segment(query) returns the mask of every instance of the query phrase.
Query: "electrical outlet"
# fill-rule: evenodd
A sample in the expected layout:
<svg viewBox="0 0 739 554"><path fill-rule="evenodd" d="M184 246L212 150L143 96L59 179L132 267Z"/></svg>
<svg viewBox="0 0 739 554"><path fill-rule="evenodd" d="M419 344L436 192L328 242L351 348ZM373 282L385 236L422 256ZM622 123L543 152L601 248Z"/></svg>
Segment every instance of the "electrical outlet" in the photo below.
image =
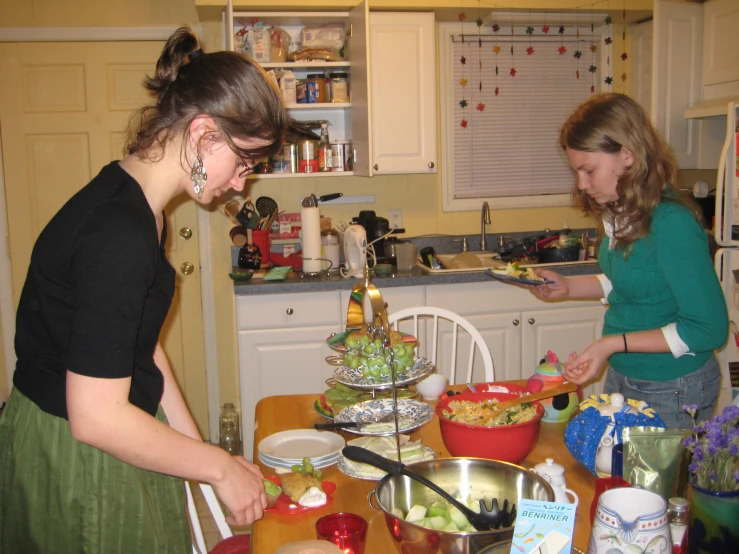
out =
<svg viewBox="0 0 739 554"><path fill-rule="evenodd" d="M403 228L402 219L402 210L398 209L393 209L388 211L388 217L390 228L392 229Z"/></svg>

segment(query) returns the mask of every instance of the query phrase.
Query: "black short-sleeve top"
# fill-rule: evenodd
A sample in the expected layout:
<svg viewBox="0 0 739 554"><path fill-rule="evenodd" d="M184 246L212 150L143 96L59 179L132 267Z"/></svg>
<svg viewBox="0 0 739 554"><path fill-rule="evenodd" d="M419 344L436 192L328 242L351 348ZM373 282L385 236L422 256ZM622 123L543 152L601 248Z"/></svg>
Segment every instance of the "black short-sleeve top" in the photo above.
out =
<svg viewBox="0 0 739 554"><path fill-rule="evenodd" d="M42 231L35 244L17 312L15 346L17 361L13 384L44 411L62 418L68 418L65 392L67 371L96 378L132 378L129 402L155 416L163 392L163 378L153 359L154 350L174 294L175 272L165 257L166 223L159 243L155 218L139 184L114 161L67 202Z"/></svg>

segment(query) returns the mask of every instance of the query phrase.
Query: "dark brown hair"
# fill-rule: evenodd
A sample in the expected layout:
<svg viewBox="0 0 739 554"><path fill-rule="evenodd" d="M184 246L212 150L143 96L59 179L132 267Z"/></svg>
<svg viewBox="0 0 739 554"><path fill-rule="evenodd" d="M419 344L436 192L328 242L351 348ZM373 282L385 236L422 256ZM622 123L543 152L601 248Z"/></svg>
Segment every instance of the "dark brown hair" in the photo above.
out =
<svg viewBox="0 0 739 554"><path fill-rule="evenodd" d="M581 104L562 126L559 138L561 149L618 154L624 146L634 155L634 163L619 177L617 187L618 201L603 205L597 204L586 192L578 190L576 181L573 191L573 197L578 200L584 212L596 218L599 222L603 219L613 222L616 217L628 219L628 226L614 230L614 238L619 248L629 251L633 243L648 234L653 212L661 201L675 202L685 206L698 221L702 221L699 210L693 201L677 188L678 168L673 152L656 131L646 113L640 105L626 95L615 93L605 93L592 96Z"/></svg>
<svg viewBox="0 0 739 554"><path fill-rule="evenodd" d="M258 159L278 152L286 132L288 120L279 92L274 84L257 64L243 54L227 51L204 53L200 50L197 35L187 26L180 28L170 36L157 63L155 76L145 78L144 85L156 98L156 104L144 107L132 120L125 152L149 159L160 159L169 140L179 134L185 137L193 120L200 114L210 116L218 127L218 136L209 139L223 138L234 152L248 159ZM244 149L236 145L232 139L247 140L251 138L263 139L267 144L254 148Z"/></svg>

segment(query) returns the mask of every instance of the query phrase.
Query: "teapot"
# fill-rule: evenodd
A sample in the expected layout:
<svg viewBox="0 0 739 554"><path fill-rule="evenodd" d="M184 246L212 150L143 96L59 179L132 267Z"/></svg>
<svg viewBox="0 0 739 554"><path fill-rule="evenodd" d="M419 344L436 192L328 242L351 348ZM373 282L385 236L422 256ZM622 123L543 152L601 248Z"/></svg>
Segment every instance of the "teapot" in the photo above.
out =
<svg viewBox="0 0 739 554"><path fill-rule="evenodd" d="M612 421L607 426L600 440L600 443L596 451L595 464L596 471L599 477L608 477L612 476L612 451L614 447L619 439L612 434L615 426L615 420L614 415L618 413L639 413L637 410L625 402L624 396L620 393L612 393L610 396L610 402L600 404L597 408L601 415L610 417Z"/></svg>
<svg viewBox="0 0 739 554"><path fill-rule="evenodd" d="M567 381L562 375L564 371L564 364L560 363L555 353L548 351L546 357L535 370L535 374L529 378L526 386L531 392L535 393L555 387ZM541 422L565 422L569 420L577 409L582 398L582 391L579 386L576 392L564 393L547 399L539 400L545 410Z"/></svg>
<svg viewBox="0 0 739 554"><path fill-rule="evenodd" d="M564 503L571 503L576 505L580 502L577 494L566 486L566 482L564 476L564 468L562 465L555 463L554 459L546 457L545 462L538 464L530 470L540 475L551 484L555 497L555 502ZM569 499L568 495L572 496L574 500Z"/></svg>

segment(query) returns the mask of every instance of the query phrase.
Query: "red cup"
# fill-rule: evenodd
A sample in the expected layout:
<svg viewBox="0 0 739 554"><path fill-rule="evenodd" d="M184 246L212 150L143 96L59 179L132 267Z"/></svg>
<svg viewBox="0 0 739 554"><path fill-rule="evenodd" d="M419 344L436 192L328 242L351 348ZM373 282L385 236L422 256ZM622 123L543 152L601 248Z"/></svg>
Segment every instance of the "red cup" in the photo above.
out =
<svg viewBox="0 0 739 554"><path fill-rule="evenodd" d="M316 523L316 532L318 540L325 540L334 544L347 554L364 554L367 530L368 526L367 521L361 516L351 513L335 513L321 517Z"/></svg>
<svg viewBox="0 0 739 554"><path fill-rule="evenodd" d="M269 231L267 230L252 230L252 239L253 243L259 247L262 257L262 265L270 263Z"/></svg>

